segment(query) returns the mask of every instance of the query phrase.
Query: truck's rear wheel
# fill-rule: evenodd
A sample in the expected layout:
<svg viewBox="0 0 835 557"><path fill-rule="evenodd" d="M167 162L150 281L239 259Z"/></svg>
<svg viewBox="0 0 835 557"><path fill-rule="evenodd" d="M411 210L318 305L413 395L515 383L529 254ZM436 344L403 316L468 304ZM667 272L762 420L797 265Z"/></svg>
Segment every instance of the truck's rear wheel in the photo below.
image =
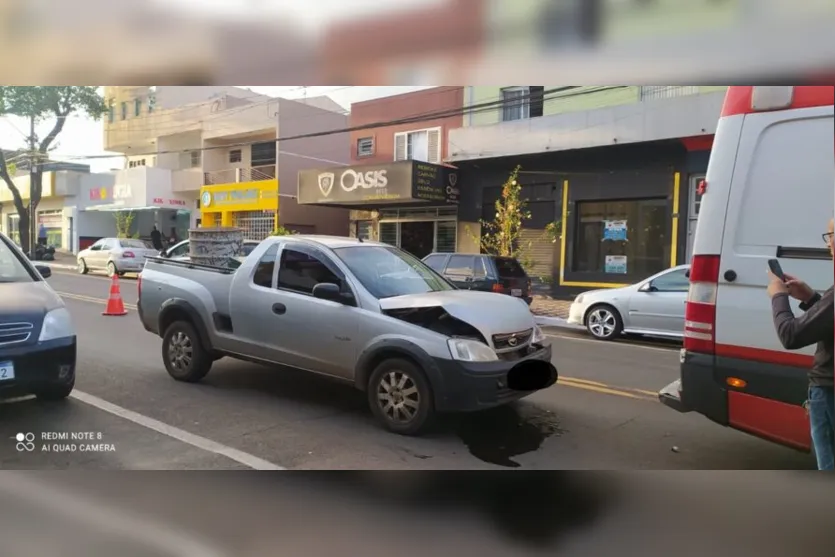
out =
<svg viewBox="0 0 835 557"><path fill-rule="evenodd" d="M198 382L210 371L213 361L211 354L204 348L198 334L191 323L184 321L176 321L167 328L163 336L162 349L163 362L169 374L176 380L186 382Z"/></svg>
<svg viewBox="0 0 835 557"><path fill-rule="evenodd" d="M370 408L376 419L388 430L403 435L418 435L428 429L435 415L434 401L430 385L422 370L409 360L398 358L383 360L373 371L369 380L367 391Z"/></svg>

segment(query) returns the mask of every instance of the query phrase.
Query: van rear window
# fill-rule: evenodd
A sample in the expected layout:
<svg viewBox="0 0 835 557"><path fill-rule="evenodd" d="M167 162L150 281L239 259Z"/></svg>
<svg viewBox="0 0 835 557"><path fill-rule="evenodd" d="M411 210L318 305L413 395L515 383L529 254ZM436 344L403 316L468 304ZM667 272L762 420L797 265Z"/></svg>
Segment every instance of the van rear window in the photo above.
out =
<svg viewBox="0 0 835 557"><path fill-rule="evenodd" d="M526 273L518 261L512 258L499 257L494 259L497 269L499 277L525 277Z"/></svg>

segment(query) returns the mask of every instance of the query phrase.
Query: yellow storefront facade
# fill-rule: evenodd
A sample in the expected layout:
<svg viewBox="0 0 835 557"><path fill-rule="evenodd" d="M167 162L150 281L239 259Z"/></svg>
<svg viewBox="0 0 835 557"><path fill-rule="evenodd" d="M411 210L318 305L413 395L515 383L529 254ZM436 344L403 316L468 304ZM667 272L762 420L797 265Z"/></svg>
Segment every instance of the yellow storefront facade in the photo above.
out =
<svg viewBox="0 0 835 557"><path fill-rule="evenodd" d="M278 226L278 214L279 200L277 179L203 186L200 193L201 227L235 227L243 229L245 238L249 239L260 240L270 235Z"/></svg>

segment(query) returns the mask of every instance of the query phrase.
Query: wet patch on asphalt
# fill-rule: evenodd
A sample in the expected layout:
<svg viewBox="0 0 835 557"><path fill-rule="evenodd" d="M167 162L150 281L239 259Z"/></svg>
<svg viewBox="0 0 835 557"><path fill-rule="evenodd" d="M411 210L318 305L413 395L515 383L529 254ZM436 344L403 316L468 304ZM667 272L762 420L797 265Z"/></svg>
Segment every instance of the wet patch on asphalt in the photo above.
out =
<svg viewBox="0 0 835 557"><path fill-rule="evenodd" d="M522 466L513 458L538 450L546 439L555 435L559 436L565 431L560 428L558 416L552 413L536 407L523 405L508 405L485 411L456 416L452 429L465 445L473 456L484 462L504 467L517 468Z"/></svg>

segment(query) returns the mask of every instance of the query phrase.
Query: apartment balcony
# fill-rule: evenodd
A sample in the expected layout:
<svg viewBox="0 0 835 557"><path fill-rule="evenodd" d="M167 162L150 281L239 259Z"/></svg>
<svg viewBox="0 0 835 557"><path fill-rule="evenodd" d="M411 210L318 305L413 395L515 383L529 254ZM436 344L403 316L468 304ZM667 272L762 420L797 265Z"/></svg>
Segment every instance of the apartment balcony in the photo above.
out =
<svg viewBox="0 0 835 557"><path fill-rule="evenodd" d="M203 183L208 186L261 181L276 179L276 164L260 166L228 169L204 172L203 177Z"/></svg>
<svg viewBox="0 0 835 557"><path fill-rule="evenodd" d="M597 147L619 144L645 142L714 134L725 95L723 90L699 94L686 88L658 87L642 91L642 100L638 102L507 121L488 125L478 125L449 130L450 153L447 162L493 158Z"/></svg>

